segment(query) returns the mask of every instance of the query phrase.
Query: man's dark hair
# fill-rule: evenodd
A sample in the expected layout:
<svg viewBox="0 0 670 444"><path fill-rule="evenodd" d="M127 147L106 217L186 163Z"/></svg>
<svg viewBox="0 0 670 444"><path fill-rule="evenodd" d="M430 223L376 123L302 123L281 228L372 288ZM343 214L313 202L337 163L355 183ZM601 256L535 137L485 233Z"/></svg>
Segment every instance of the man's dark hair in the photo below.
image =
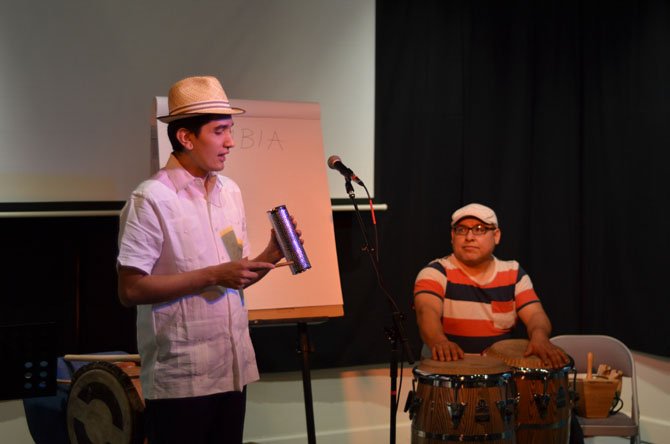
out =
<svg viewBox="0 0 670 444"><path fill-rule="evenodd" d="M205 114L176 120L168 123L167 131L174 153L183 152L185 149L176 136L177 131L181 128L184 128L193 133L197 137L199 136L201 128L205 125L214 120L219 120L228 117L227 115L215 114Z"/></svg>

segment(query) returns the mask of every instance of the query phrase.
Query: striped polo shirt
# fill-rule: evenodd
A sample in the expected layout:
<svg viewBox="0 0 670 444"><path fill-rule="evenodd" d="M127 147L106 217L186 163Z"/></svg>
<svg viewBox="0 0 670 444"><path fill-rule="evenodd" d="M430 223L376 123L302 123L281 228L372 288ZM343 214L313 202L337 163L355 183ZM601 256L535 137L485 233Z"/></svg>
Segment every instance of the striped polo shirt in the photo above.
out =
<svg viewBox="0 0 670 444"><path fill-rule="evenodd" d="M494 342L511 337L511 331L516 322L518 311L528 304L539 302L530 278L516 261L503 261L494 257L495 271L489 282L477 282L457 266L451 255L433 261L420 271L415 281L414 294L427 293L443 300L443 309L442 322L445 333L450 340L457 343L466 353L480 353Z"/></svg>

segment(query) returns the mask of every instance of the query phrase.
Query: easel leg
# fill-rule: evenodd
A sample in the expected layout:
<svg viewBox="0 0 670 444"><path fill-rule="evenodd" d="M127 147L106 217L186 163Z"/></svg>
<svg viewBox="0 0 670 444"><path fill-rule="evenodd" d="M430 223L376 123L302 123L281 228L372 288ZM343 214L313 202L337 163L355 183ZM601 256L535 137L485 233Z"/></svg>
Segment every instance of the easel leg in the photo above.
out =
<svg viewBox="0 0 670 444"><path fill-rule="evenodd" d="M307 324L303 322L298 323L299 346L298 353L302 354L302 372L304 399L305 406L308 444L316 444L312 394L311 385L309 354L312 350L309 341L307 329Z"/></svg>

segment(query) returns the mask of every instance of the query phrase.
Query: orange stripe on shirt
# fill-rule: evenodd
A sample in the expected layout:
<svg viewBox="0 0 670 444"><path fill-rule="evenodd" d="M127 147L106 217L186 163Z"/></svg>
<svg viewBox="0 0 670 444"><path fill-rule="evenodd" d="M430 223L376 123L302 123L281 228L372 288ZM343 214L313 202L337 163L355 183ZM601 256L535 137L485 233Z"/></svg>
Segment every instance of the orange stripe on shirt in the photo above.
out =
<svg viewBox="0 0 670 444"><path fill-rule="evenodd" d="M493 313L508 313L514 311L515 305L515 301L491 301L491 308Z"/></svg>
<svg viewBox="0 0 670 444"><path fill-rule="evenodd" d="M539 301L538 297L534 290L531 288L520 293L516 295L516 306L521 307L530 302Z"/></svg>
<svg viewBox="0 0 670 444"><path fill-rule="evenodd" d="M445 333L454 335L463 336L481 337L482 336L493 336L507 333L507 331L495 328L490 320L478 320L466 319L446 318L446 317L442 320Z"/></svg>
<svg viewBox="0 0 670 444"><path fill-rule="evenodd" d="M491 288L498 287L515 285L518 273L518 270L514 269L513 270L501 271L497 273L493 281L488 284L486 284L485 288Z"/></svg>
<svg viewBox="0 0 670 444"><path fill-rule="evenodd" d="M433 280L425 279L421 279L416 281L414 288L414 293L415 295L422 292L427 292L436 294L443 298L444 296L444 290L442 286Z"/></svg>
<svg viewBox="0 0 670 444"><path fill-rule="evenodd" d="M467 285L473 286L475 284L470 277L469 277L459 269L448 269L447 272L448 277L448 281L454 284Z"/></svg>

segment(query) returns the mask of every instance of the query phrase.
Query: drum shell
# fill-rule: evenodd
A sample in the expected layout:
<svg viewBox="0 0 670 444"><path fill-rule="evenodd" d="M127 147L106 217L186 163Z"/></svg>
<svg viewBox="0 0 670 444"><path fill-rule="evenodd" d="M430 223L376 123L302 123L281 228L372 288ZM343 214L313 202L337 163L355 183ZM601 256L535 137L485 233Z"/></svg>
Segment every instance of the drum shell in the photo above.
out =
<svg viewBox="0 0 670 444"><path fill-rule="evenodd" d="M517 442L521 444L568 444L569 438L571 415L571 404L568 383L569 366L562 369L554 369L549 371L542 369L514 368L514 378L519 395L519 402L516 415L517 433ZM545 395L550 397L545 409L535 399Z"/></svg>
<svg viewBox="0 0 670 444"><path fill-rule="evenodd" d="M502 444L511 444L515 442L514 419L514 398L516 391L511 372L504 372L485 374L459 374L450 369L451 374L427 372L418 367L413 370L416 386L415 397L421 400L412 422L412 444L435 444L453 441L464 442L483 442ZM466 403L460 420L454 421L449 407L450 403Z"/></svg>
<svg viewBox="0 0 670 444"><path fill-rule="evenodd" d="M108 442L114 444L139 444L144 442L143 419L144 403L139 378L140 366L116 364L105 362L93 362L82 367L73 374L66 410L66 420L69 439L72 444L95 442Z"/></svg>
<svg viewBox="0 0 670 444"><path fill-rule="evenodd" d="M484 351L484 355L495 357L504 361L513 369L514 380L517 388L519 401L516 413L516 428L517 442L521 444L565 444L569 442L572 402L568 383L569 375L573 370L574 366L572 359L566 366L559 368L542 367L539 358L535 356L525 357L523 355L528 345L529 340L517 339L498 341Z"/></svg>

